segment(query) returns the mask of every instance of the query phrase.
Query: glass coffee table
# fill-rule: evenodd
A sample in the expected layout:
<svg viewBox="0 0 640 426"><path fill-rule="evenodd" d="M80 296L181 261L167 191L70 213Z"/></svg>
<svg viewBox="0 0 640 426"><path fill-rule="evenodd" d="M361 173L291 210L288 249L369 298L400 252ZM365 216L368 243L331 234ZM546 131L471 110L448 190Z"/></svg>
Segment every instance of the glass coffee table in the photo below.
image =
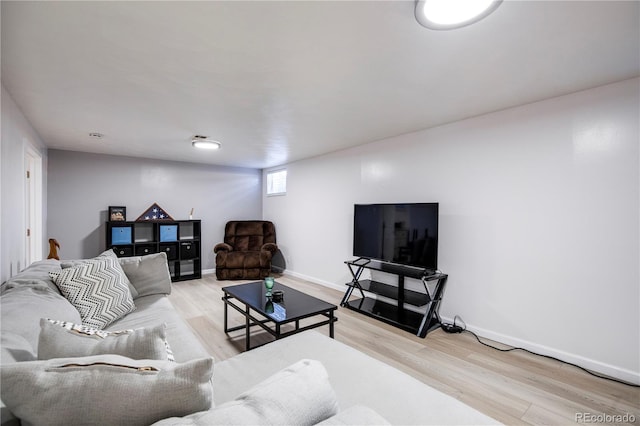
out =
<svg viewBox="0 0 640 426"><path fill-rule="evenodd" d="M284 296L281 301L275 302L273 297L267 297L267 289L262 281L235 285L222 288L224 295L222 299L225 303L224 312L224 325L225 333L245 329L245 350L250 350L250 327L259 326L277 339L283 338L306 330L329 325L329 336L334 339L334 324L337 320L334 314L337 306L276 282L271 292L282 291ZM240 313L245 317L245 325L228 328L228 307L231 307ZM319 316L318 321L300 327L300 320ZM293 330L284 331L283 326L290 323L295 325Z"/></svg>

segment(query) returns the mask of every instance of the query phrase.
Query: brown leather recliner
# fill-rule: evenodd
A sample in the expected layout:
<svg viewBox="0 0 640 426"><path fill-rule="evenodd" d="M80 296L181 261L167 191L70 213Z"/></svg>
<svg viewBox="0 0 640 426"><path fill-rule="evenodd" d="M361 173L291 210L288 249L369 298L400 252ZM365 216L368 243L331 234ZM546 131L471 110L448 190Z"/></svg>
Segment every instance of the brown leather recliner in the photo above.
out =
<svg viewBox="0 0 640 426"><path fill-rule="evenodd" d="M229 221L225 227L224 243L219 243L213 248L216 255L216 275L219 280L262 279L270 274L272 256L277 251L275 227L273 223L268 221Z"/></svg>

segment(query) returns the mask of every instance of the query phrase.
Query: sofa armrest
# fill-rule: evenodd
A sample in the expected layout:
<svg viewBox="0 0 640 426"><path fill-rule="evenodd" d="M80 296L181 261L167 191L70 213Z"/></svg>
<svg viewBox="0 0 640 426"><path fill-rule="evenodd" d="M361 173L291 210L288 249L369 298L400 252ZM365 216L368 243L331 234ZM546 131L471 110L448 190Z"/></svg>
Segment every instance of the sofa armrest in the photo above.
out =
<svg viewBox="0 0 640 426"><path fill-rule="evenodd" d="M273 255L277 250L277 245L274 243L265 243L261 248L262 251L270 251Z"/></svg>
<svg viewBox="0 0 640 426"><path fill-rule="evenodd" d="M214 248L214 253L218 253L220 251L233 251L233 247L228 244L224 243L218 243Z"/></svg>

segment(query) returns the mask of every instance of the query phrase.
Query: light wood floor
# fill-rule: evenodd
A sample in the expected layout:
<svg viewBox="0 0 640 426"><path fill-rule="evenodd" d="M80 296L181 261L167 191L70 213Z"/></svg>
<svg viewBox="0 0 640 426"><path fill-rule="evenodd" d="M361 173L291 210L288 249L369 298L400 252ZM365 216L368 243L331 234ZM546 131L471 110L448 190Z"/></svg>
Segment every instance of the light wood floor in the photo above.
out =
<svg viewBox="0 0 640 426"><path fill-rule="evenodd" d="M575 424L577 413L589 413L593 415L634 416L635 422L608 422L608 424L640 424L640 389L594 377L576 368L560 362L519 351L503 353L481 345L469 334L448 334L436 329L423 339L358 313L339 307L335 332L336 339L395 367L447 394L506 424L560 425ZM205 275L203 279L175 283L170 300L186 320L215 360L224 360L244 350L242 331L228 336L224 333L223 316L222 287L241 283L236 281L217 281L214 275ZM281 283L337 305L342 297L342 292L288 276L276 278ZM245 320L237 313L230 309L230 324L240 324ZM271 339L267 333L252 338L252 344ZM328 326L317 330L328 333Z"/></svg>

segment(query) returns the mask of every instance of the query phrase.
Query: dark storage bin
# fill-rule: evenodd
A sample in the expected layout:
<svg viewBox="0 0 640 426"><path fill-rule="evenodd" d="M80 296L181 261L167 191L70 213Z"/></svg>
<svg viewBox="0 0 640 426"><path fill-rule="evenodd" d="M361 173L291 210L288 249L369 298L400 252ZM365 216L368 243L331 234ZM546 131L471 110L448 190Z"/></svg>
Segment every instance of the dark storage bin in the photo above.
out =
<svg viewBox="0 0 640 426"><path fill-rule="evenodd" d="M177 244L160 244L160 252L162 252L166 253L167 258L169 261L172 260L176 260L178 257L178 248Z"/></svg>
<svg viewBox="0 0 640 426"><path fill-rule="evenodd" d="M113 246L112 248L115 254L119 257L126 257L133 256L133 246Z"/></svg>
<svg viewBox="0 0 640 426"><path fill-rule="evenodd" d="M150 254L155 253L157 252L157 248L155 244L145 244L141 245L139 244L135 246L135 255L138 256L146 255Z"/></svg>
<svg viewBox="0 0 640 426"><path fill-rule="evenodd" d="M193 259L197 257L198 257L198 247L196 242L192 241L193 242L185 243L180 243L180 259Z"/></svg>

